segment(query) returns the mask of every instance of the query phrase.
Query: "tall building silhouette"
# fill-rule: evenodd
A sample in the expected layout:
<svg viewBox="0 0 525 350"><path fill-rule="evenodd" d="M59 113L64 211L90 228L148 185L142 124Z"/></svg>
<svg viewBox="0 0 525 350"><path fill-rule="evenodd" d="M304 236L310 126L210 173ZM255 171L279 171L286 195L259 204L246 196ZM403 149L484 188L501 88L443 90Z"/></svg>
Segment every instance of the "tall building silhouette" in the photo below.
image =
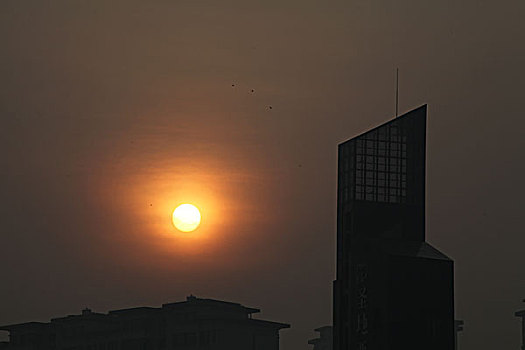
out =
<svg viewBox="0 0 525 350"><path fill-rule="evenodd" d="M195 349L218 350L279 350L279 330L290 326L286 324L256 319L251 316L261 310L243 306L239 304L210 299L205 299L189 296L186 301L166 304L159 308L143 307L110 311L106 314L92 312L88 309L83 310L82 314L56 318L47 323L33 322L4 326L0 328L10 332L10 341L1 345L0 349L41 350L146 350L175 349L180 350Z"/></svg>
<svg viewBox="0 0 525 350"><path fill-rule="evenodd" d="M414 349L441 350L454 350L453 261L425 241L425 192L426 104L339 145L338 157L337 250L337 274L334 283L334 350L410 350Z"/></svg>

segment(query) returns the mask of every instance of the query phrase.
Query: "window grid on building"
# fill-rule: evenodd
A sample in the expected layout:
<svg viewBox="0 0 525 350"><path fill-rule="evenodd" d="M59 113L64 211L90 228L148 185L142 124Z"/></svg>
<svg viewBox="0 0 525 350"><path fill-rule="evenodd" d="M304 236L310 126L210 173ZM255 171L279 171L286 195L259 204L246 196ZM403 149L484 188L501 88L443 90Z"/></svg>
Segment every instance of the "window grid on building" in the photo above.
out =
<svg viewBox="0 0 525 350"><path fill-rule="evenodd" d="M386 127L371 131L343 147L342 154L343 159L342 194L342 201L357 200L392 203L405 203L407 198L407 141L402 128L395 124L391 124Z"/></svg>

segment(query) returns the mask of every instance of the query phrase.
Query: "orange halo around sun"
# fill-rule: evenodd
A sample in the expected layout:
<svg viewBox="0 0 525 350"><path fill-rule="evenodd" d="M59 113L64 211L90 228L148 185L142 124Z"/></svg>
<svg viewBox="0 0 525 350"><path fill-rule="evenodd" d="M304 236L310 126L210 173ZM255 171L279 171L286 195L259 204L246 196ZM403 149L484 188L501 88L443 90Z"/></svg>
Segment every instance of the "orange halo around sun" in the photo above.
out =
<svg viewBox="0 0 525 350"><path fill-rule="evenodd" d="M201 215L197 207L191 204L181 204L173 211L172 220L175 227L180 231L185 232L190 232L196 230L200 224L201 220Z"/></svg>

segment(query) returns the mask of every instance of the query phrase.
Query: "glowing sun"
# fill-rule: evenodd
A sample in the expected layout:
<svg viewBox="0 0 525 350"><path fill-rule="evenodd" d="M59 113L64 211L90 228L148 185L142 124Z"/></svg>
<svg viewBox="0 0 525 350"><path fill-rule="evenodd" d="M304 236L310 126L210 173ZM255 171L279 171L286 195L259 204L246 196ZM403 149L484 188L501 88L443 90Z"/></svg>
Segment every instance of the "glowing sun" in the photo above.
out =
<svg viewBox="0 0 525 350"><path fill-rule="evenodd" d="M201 215L197 207L191 204L181 204L174 210L172 218L173 223L175 227L179 230L183 232L190 232L195 230L199 225L201 221Z"/></svg>

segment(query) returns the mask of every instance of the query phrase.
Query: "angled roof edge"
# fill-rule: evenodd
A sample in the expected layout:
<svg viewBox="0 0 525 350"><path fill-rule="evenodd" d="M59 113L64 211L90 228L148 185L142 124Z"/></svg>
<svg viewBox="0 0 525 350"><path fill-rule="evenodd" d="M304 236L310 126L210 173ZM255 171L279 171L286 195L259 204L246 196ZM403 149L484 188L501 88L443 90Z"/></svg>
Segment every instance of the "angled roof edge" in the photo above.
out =
<svg viewBox="0 0 525 350"><path fill-rule="evenodd" d="M285 328L289 328L292 326L289 324L278 322L265 320L250 318L252 319L248 319L248 322L262 325L270 326L281 329Z"/></svg>
<svg viewBox="0 0 525 350"><path fill-rule="evenodd" d="M256 313L260 312L260 309L245 306L239 303L225 301L213 299L205 298L200 298L193 296L185 301L166 303L162 304L162 308L168 308L176 306L187 305L194 303L201 303L199 304L207 303L211 304L238 307L245 309L246 312L251 313Z"/></svg>
<svg viewBox="0 0 525 350"><path fill-rule="evenodd" d="M27 322L23 323L13 324L0 326L0 330L7 331L9 331L14 328L33 327L45 327L49 326L49 323L39 322Z"/></svg>
<svg viewBox="0 0 525 350"><path fill-rule="evenodd" d="M114 315L138 313L150 312L155 311L160 311L161 309L162 308L148 307L131 307L133 308L129 308L113 310L108 311L108 315Z"/></svg>
<svg viewBox="0 0 525 350"><path fill-rule="evenodd" d="M428 243L427 242L423 242L420 250L418 254L419 257L434 259L453 261L452 259Z"/></svg>
<svg viewBox="0 0 525 350"><path fill-rule="evenodd" d="M367 134L373 132L377 129L400 120L421 109L424 109L426 113L427 105L428 104L426 104L421 105L421 106L407 112L402 115L395 117L392 119L369 130L363 133L357 135L347 140L340 143L339 142L339 146L340 146L357 138Z"/></svg>
<svg viewBox="0 0 525 350"><path fill-rule="evenodd" d="M389 240L389 244L383 245L383 248L388 254L396 256L401 256L419 258L424 258L436 260L448 261L452 262L453 260L428 243L424 242L408 241L410 242L400 242L397 244Z"/></svg>

